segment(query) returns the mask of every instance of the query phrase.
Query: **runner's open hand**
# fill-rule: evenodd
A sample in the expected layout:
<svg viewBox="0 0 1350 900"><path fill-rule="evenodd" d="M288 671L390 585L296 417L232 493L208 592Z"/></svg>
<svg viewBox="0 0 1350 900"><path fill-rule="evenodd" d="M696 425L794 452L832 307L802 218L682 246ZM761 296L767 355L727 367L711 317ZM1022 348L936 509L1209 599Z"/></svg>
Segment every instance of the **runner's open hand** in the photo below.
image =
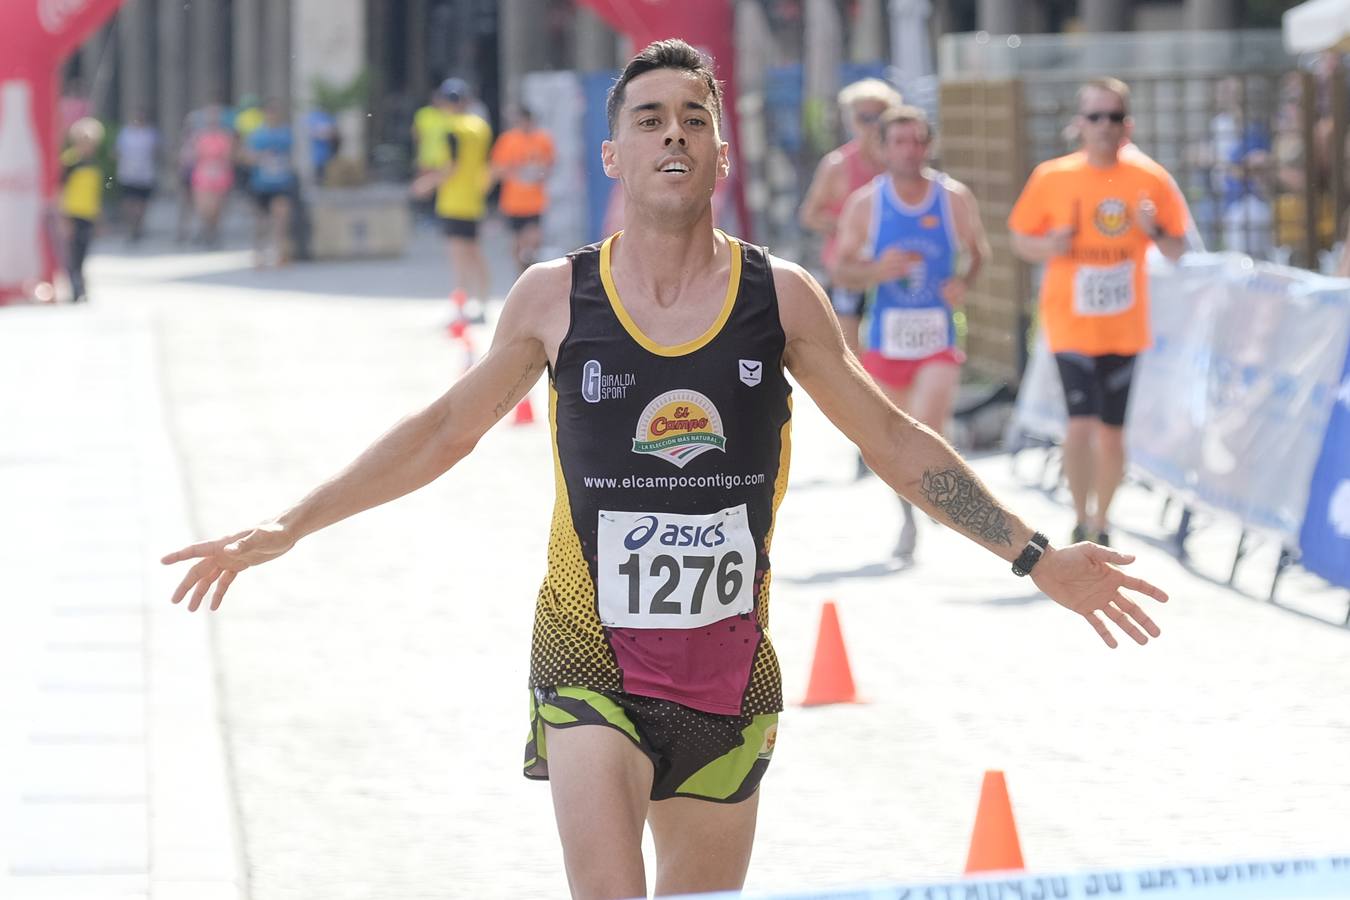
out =
<svg viewBox="0 0 1350 900"><path fill-rule="evenodd" d="M1064 226L1048 230L1044 235L1051 256L1069 256L1072 250L1072 241L1075 231L1074 226Z"/></svg>
<svg viewBox="0 0 1350 900"><path fill-rule="evenodd" d="M1136 223L1140 230L1151 238L1157 233L1157 208L1155 203L1149 198L1147 194L1141 193L1138 201L1135 215Z"/></svg>
<svg viewBox="0 0 1350 900"><path fill-rule="evenodd" d="M940 294L945 303L953 310L959 310L964 308L968 285L964 278L957 277L944 281L940 288Z"/></svg>
<svg viewBox="0 0 1350 900"><path fill-rule="evenodd" d="M214 611L218 609L228 588L237 575L245 569L279 557L294 545L294 541L278 523L271 522L216 540L194 544L162 557L161 563L167 565L189 559L200 559L188 571L174 592L172 603L177 604L192 590L189 611L196 611L214 583L215 589L209 608Z"/></svg>
<svg viewBox="0 0 1350 900"><path fill-rule="evenodd" d="M904 251L891 247L882 252L876 259L876 272L881 281L892 281L906 277L914 267L914 260L913 255Z"/></svg>
<svg viewBox="0 0 1350 900"><path fill-rule="evenodd" d="M1117 627L1140 645L1160 635L1160 629L1136 604L1122 593L1122 588L1142 593L1164 603L1169 599L1165 592L1144 580L1126 575L1115 566L1134 562L1134 556L1117 552L1090 542L1082 542L1048 553L1033 570L1031 577L1040 589L1054 601L1085 618L1109 647L1116 648L1118 643L1101 616L1113 621Z"/></svg>

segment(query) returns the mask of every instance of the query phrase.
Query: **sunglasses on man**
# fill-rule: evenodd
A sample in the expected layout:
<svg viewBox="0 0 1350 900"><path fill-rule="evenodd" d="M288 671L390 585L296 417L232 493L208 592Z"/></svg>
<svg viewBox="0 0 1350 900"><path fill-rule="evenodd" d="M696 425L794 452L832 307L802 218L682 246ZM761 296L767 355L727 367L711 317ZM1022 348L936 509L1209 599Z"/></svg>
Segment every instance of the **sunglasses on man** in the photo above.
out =
<svg viewBox="0 0 1350 900"><path fill-rule="evenodd" d="M1113 124L1122 124L1126 117L1126 113L1122 111L1115 111L1107 112L1095 111L1081 114L1083 118L1092 123L1097 123L1104 119L1108 120Z"/></svg>

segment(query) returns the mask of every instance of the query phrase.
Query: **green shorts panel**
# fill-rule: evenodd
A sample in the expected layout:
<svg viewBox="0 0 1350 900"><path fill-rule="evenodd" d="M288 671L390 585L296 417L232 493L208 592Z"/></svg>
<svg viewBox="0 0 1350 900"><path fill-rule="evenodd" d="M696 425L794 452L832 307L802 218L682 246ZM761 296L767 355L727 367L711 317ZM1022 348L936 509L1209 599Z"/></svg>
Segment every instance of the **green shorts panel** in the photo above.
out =
<svg viewBox="0 0 1350 900"><path fill-rule="evenodd" d="M754 794L772 758L778 723L778 713L749 716L727 716L701 712L671 701L614 692L604 692L574 687L550 689L535 688L530 699L530 734L525 752L524 775L534 779L548 779L546 726L562 728L584 725L610 726L626 735L654 766L651 800L687 797L720 802L739 802Z"/></svg>

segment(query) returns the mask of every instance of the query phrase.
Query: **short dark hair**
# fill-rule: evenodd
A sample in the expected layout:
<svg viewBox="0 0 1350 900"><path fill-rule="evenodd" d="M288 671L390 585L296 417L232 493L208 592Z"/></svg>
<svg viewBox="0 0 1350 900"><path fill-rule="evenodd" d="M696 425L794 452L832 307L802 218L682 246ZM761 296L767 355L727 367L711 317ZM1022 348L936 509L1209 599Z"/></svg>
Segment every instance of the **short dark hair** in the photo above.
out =
<svg viewBox="0 0 1350 900"><path fill-rule="evenodd" d="M712 60L683 40L672 38L653 42L632 58L609 91L606 108L610 138L614 135L619 113L623 105L627 84L637 77L651 71L668 68L690 72L702 78L710 94L713 116L720 124L722 108L721 88L715 76Z"/></svg>
<svg viewBox="0 0 1350 900"><path fill-rule="evenodd" d="M889 129L893 125L915 122L922 124L926 131L925 140L931 142L933 135L933 128L924 110L915 106L903 105L889 107L880 117L878 127L878 132L884 140Z"/></svg>

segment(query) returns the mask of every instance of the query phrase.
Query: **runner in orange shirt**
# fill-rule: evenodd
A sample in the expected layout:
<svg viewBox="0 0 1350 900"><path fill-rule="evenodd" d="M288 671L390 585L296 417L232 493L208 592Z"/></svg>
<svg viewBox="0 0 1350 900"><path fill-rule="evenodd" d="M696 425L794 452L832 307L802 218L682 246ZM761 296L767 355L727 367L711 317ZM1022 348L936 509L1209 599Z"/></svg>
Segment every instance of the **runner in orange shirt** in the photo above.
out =
<svg viewBox="0 0 1350 900"><path fill-rule="evenodd" d="M499 206L514 235L514 255L522 272L536 261L541 241L541 217L547 205L546 183L555 161L554 145L548 133L536 126L532 113L528 108L518 107L514 113L514 127L501 134L493 148L491 158L493 176L502 184Z"/></svg>
<svg viewBox="0 0 1350 900"><path fill-rule="evenodd" d="M1014 252L1028 262L1045 264L1041 290L1041 318L1064 385L1069 417L1064 446L1064 467L1074 502L1076 518L1073 540L1109 541L1107 511L1125 470L1123 427L1135 357L1150 345L1145 253L1152 242L1170 259L1176 260L1185 249L1186 206L1173 181L1157 169L1120 154L1122 140L1129 127L1129 87L1114 78L1086 82L1079 91L1076 125L1083 143L1082 151L1045 162L1034 171L1008 218Z"/></svg>

